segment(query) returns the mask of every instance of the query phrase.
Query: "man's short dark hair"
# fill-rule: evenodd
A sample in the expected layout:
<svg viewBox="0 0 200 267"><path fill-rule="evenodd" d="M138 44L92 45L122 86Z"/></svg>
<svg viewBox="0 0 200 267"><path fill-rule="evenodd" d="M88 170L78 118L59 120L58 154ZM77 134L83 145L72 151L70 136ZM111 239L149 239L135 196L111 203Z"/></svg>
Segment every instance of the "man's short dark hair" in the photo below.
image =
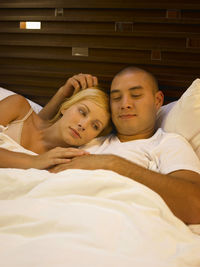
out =
<svg viewBox="0 0 200 267"><path fill-rule="evenodd" d="M132 66L128 66L120 70L114 77L114 78L118 76L122 75L129 72L131 73L132 72L141 72L147 75L147 76L152 82L153 87L153 91L154 93L158 91L159 89L157 80L153 74L141 68L134 66L130 65Z"/></svg>

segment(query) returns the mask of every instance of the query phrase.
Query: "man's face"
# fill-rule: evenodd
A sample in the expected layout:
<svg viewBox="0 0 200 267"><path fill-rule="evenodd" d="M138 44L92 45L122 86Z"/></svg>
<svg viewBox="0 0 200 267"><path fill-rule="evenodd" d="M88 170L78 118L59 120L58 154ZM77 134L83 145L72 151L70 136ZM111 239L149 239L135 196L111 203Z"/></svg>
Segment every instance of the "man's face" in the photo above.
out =
<svg viewBox="0 0 200 267"><path fill-rule="evenodd" d="M152 85L152 81L146 74L142 72L137 72L133 73L129 73L131 72L116 76L112 82L111 89L111 107L112 119L117 131L119 135L129 136L142 135L147 132L154 131L155 120L156 118L156 113L162 103L157 95L161 92L153 93Z"/></svg>

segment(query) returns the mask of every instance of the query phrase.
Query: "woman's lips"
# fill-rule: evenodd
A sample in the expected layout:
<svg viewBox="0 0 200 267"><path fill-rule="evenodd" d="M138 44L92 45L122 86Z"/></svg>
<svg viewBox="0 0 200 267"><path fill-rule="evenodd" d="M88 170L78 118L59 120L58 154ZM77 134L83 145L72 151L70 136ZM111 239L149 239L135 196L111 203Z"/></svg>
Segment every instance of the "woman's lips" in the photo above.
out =
<svg viewBox="0 0 200 267"><path fill-rule="evenodd" d="M70 127L69 128L71 131L72 135L76 138L81 138L80 134L74 129Z"/></svg>

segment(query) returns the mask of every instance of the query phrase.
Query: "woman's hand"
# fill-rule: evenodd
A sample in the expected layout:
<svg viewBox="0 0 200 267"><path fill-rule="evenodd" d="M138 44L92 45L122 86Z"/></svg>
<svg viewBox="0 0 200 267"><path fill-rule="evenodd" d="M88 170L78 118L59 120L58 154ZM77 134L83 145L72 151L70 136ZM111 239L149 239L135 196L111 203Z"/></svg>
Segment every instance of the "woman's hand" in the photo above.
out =
<svg viewBox="0 0 200 267"><path fill-rule="evenodd" d="M49 171L53 173L57 173L67 169L79 169L92 170L101 169L110 170L114 170L114 169L118 162L119 157L115 156L116 155L104 154L88 154L90 155L85 155L82 157L76 157L72 159L71 160L71 161L65 163L59 164L49 169Z"/></svg>
<svg viewBox="0 0 200 267"><path fill-rule="evenodd" d="M57 109L63 101L65 98L69 98L69 97L83 89L85 89L89 87L97 86L98 82L97 77L93 76L89 74L77 74L79 75L75 75L67 80L67 82L62 86L59 89L53 97L38 114L43 120L47 120L52 119L55 115L57 111Z"/></svg>
<svg viewBox="0 0 200 267"><path fill-rule="evenodd" d="M48 169L59 164L70 162L72 158L88 154L89 153L85 151L77 148L67 148L57 147L55 148L42 154L35 156L32 157L32 168L41 169Z"/></svg>
<svg viewBox="0 0 200 267"><path fill-rule="evenodd" d="M93 76L89 74L84 74L80 73L80 74L72 76L72 77L68 79L66 83L61 87L62 92L65 97L69 97L74 94L75 94L81 90L84 89L95 86L97 86L98 82L98 81L97 77Z"/></svg>

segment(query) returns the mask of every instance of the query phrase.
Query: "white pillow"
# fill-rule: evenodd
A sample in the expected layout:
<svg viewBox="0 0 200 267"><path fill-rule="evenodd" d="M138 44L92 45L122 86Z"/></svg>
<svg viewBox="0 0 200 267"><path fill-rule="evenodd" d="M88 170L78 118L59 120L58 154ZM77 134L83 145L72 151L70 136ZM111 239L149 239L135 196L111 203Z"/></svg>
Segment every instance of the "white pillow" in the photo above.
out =
<svg viewBox="0 0 200 267"><path fill-rule="evenodd" d="M159 129L159 127L163 128L167 132L172 132L177 133L185 137L189 142L192 146L200 160L200 79L196 79L192 84L185 92L178 101L175 101L164 106L158 111L156 125ZM15 93L8 90L0 87L0 100L10 95ZM28 100L30 104L37 114L41 109L43 108L35 102Z"/></svg>
<svg viewBox="0 0 200 267"><path fill-rule="evenodd" d="M14 92L1 87L0 88L0 100L2 100L4 98L8 97L10 95L15 94ZM40 105L28 99L27 99L35 112L38 113L42 108Z"/></svg>
<svg viewBox="0 0 200 267"><path fill-rule="evenodd" d="M177 102L178 101L173 101L175 102L172 102L168 104L161 107L157 113L156 124L156 128L163 128L164 125L168 114L169 112Z"/></svg>
<svg viewBox="0 0 200 267"><path fill-rule="evenodd" d="M157 126L163 128L166 132L170 132L177 133L181 135L187 139L192 146L200 160L200 79L196 79L180 98L178 101L170 103L169 105L164 106L159 110L157 119Z"/></svg>

